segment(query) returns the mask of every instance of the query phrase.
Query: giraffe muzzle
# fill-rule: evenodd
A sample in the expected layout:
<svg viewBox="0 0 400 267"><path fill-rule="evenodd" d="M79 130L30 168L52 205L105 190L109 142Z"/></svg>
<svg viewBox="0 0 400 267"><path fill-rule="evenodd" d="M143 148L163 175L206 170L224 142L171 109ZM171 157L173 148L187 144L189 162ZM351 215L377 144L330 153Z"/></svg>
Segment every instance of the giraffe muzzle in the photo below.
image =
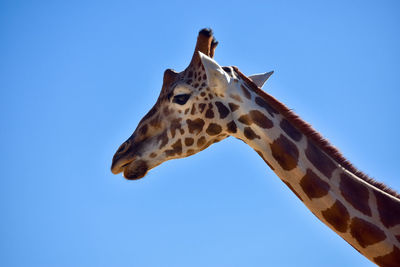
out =
<svg viewBox="0 0 400 267"><path fill-rule="evenodd" d="M139 179L145 176L147 173L149 169L148 165L146 161L139 159L138 161L135 156L133 158L129 160L119 159L117 157L117 160L113 161L112 165L111 170L113 174L118 174L122 172L124 177L129 180L134 180Z"/></svg>
<svg viewBox="0 0 400 267"><path fill-rule="evenodd" d="M135 142L131 142L131 137L119 147L113 158L112 163L111 170L113 174L118 174L123 172L123 175L126 179L133 180L139 179L145 176L149 169L147 162L144 160L140 159L140 152L138 155L138 151L141 144Z"/></svg>
<svg viewBox="0 0 400 267"><path fill-rule="evenodd" d="M129 150L130 146L130 144L129 140L125 142L118 148L118 149L114 155L112 161L111 170L113 174L117 174L123 171L125 167L131 163L135 158Z"/></svg>
<svg viewBox="0 0 400 267"><path fill-rule="evenodd" d="M118 174L124 171L125 168L134 161L134 158L130 159L131 160L121 158L116 155L115 154L112 163L111 170L113 174Z"/></svg>

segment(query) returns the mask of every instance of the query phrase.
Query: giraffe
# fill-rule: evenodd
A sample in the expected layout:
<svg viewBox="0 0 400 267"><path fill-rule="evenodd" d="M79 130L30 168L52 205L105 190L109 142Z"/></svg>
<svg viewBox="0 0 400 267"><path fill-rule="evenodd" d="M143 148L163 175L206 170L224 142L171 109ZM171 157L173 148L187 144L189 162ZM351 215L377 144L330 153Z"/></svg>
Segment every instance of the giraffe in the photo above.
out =
<svg viewBox="0 0 400 267"><path fill-rule="evenodd" d="M168 160L191 156L230 136L236 137L251 146L265 162L313 214L363 255L376 264L382 266L400 266L400 195L393 190L372 179L357 169L335 148L308 124L272 96L264 92L261 88L273 72L254 75L247 77L236 66L221 67L213 58L218 43L214 37L211 29L204 29L199 32L193 57L188 67L182 73L167 69L164 73L162 89L156 103L142 119L133 133L119 148L114 155L111 169L114 174L122 172L125 178L133 180L143 178L149 170Z"/></svg>

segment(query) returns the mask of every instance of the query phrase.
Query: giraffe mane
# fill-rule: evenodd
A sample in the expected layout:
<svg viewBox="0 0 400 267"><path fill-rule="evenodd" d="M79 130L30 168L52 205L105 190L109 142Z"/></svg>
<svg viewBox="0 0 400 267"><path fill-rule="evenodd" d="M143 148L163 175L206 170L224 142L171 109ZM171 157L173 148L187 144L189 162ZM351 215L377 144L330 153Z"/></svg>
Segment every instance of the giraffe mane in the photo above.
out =
<svg viewBox="0 0 400 267"><path fill-rule="evenodd" d="M265 100L269 104L278 111L295 127L299 130L310 140L319 147L336 162L350 172L368 183L385 192L396 198L400 199L400 194L388 187L383 183L377 181L366 174L359 170L343 156L341 152L335 147L308 123L303 120L285 105L261 89L251 80L236 67L232 66L235 71L238 75L254 92Z"/></svg>

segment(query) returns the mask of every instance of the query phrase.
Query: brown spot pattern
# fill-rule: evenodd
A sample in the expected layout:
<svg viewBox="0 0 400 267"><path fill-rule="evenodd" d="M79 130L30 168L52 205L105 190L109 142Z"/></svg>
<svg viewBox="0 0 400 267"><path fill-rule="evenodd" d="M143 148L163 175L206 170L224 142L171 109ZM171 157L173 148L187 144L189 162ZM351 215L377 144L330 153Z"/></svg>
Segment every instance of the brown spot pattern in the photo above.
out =
<svg viewBox="0 0 400 267"><path fill-rule="evenodd" d="M248 125L250 125L252 122L248 114L246 114L241 116L240 116L238 120L240 122L243 124Z"/></svg>
<svg viewBox="0 0 400 267"><path fill-rule="evenodd" d="M177 130L181 128L181 123L179 122L183 119L180 118L178 119L173 119L171 122L171 124L170 129L172 138L174 138L176 133L176 129Z"/></svg>
<svg viewBox="0 0 400 267"><path fill-rule="evenodd" d="M250 127L245 127L244 130L244 134L247 139L252 140L256 138L260 139L260 136L255 133Z"/></svg>
<svg viewBox="0 0 400 267"><path fill-rule="evenodd" d="M272 128L273 126L273 122L269 119L261 112L257 110L253 110L249 112L250 117L255 124L260 127L266 129Z"/></svg>
<svg viewBox="0 0 400 267"><path fill-rule="evenodd" d="M366 248L366 247L377 243L387 238L384 232L376 226L371 223L360 218L356 218L351 219L350 227L350 231L351 235L355 238L361 247Z"/></svg>
<svg viewBox="0 0 400 267"><path fill-rule="evenodd" d="M210 103L206 112L205 115L206 118L214 118L213 105Z"/></svg>
<svg viewBox="0 0 400 267"><path fill-rule="evenodd" d="M369 196L369 192L365 185L360 182L356 181L356 180L345 173L340 174L341 179L340 184L340 191L343 196L352 206L366 215L371 216L371 211L368 202Z"/></svg>
<svg viewBox="0 0 400 267"><path fill-rule="evenodd" d="M300 141L302 137L301 131L300 133L288 120L284 119L283 118L280 124L281 129L291 138L295 141Z"/></svg>
<svg viewBox="0 0 400 267"><path fill-rule="evenodd" d="M300 184L301 187L304 192L309 198L309 199L316 198L320 198L324 196L328 193L330 189L330 185L324 181L319 177L311 170L307 169L305 176L301 179Z"/></svg>
<svg viewBox="0 0 400 267"><path fill-rule="evenodd" d="M211 135L212 136L219 134L222 130L222 127L219 125L214 123L210 123L207 129L206 130L207 134Z"/></svg>
<svg viewBox="0 0 400 267"><path fill-rule="evenodd" d="M400 208L399 201L394 200L393 198L388 196L380 191L374 190L374 194L376 198L378 211L382 222L386 227L391 227L400 224Z"/></svg>
<svg viewBox="0 0 400 267"><path fill-rule="evenodd" d="M270 146L272 154L272 155L278 163L283 169L288 171L294 169L297 165L298 160L299 152L295 144L283 135L281 134L279 138L274 141Z"/></svg>
<svg viewBox="0 0 400 267"><path fill-rule="evenodd" d="M232 112L233 112L239 108L239 105L238 105L234 103L228 103L229 107L231 111Z"/></svg>
<svg viewBox="0 0 400 267"><path fill-rule="evenodd" d="M267 103L264 99L260 97L256 97L255 100L256 104L263 108L273 117L274 117L274 114L278 114L278 112Z"/></svg>
<svg viewBox="0 0 400 267"><path fill-rule="evenodd" d="M217 107L218 111L220 115L220 118L223 119L229 114L229 110L222 102L216 101L215 104Z"/></svg>
<svg viewBox="0 0 400 267"><path fill-rule="evenodd" d="M182 152L182 144L180 139L178 139L171 147L173 148L165 151L166 156L171 156L180 155Z"/></svg>
<svg viewBox="0 0 400 267"><path fill-rule="evenodd" d="M339 201L337 199L336 202L329 208L323 211L322 210L322 215L327 222L337 231L343 233L347 231L349 219L350 217L348 212L344 205Z"/></svg>
<svg viewBox="0 0 400 267"><path fill-rule="evenodd" d="M161 142L159 146L159 149L163 148L168 142L168 138L167 131L165 131L159 135L157 139L159 143L160 142Z"/></svg>
<svg viewBox="0 0 400 267"><path fill-rule="evenodd" d="M188 125L189 132L191 133L195 133L197 134L201 132L203 128L205 123L202 119L198 118L194 120L187 119L186 121Z"/></svg>
<svg viewBox="0 0 400 267"><path fill-rule="evenodd" d="M206 142L206 138L203 136L199 138L197 142L197 146L199 147L202 147L205 143Z"/></svg>
<svg viewBox="0 0 400 267"><path fill-rule="evenodd" d="M194 139L192 138L185 138L185 144L186 146L190 146L193 145L194 141Z"/></svg>
<svg viewBox="0 0 400 267"><path fill-rule="evenodd" d="M194 115L196 111L196 105L194 104L193 103L191 111L191 115Z"/></svg>
<svg viewBox="0 0 400 267"><path fill-rule="evenodd" d="M202 113L204 110L206 106L206 104L204 103L200 103L199 106L200 113Z"/></svg>
<svg viewBox="0 0 400 267"><path fill-rule="evenodd" d="M234 121L233 120L227 124L227 128L228 132L232 133L236 133L237 131L237 127Z"/></svg>
<svg viewBox="0 0 400 267"><path fill-rule="evenodd" d="M311 142L313 141L308 140L308 144L307 148L305 152L306 156L311 163L323 174L328 178L331 178L332 173L336 167L332 160L323 152L317 147Z"/></svg>
<svg viewBox="0 0 400 267"><path fill-rule="evenodd" d="M374 262L380 266L385 267L398 267L400 262L400 250L398 247L394 246L392 252L387 254L383 256L376 257L374 258Z"/></svg>

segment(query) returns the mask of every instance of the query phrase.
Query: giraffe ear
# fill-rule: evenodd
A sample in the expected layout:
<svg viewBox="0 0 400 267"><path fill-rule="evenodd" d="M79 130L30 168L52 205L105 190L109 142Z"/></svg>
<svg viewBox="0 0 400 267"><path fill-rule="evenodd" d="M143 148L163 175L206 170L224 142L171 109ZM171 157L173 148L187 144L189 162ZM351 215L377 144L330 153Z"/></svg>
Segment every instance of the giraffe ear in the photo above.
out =
<svg viewBox="0 0 400 267"><path fill-rule="evenodd" d="M227 88L229 81L229 77L222 68L216 61L204 54L200 52L199 51L199 55L202 63L205 69L207 78L208 86L213 89L219 91L223 91Z"/></svg>
<svg viewBox="0 0 400 267"><path fill-rule="evenodd" d="M260 88L262 88L265 83L274 72L275 71L270 71L270 72L258 74L255 74L248 77L249 78Z"/></svg>

